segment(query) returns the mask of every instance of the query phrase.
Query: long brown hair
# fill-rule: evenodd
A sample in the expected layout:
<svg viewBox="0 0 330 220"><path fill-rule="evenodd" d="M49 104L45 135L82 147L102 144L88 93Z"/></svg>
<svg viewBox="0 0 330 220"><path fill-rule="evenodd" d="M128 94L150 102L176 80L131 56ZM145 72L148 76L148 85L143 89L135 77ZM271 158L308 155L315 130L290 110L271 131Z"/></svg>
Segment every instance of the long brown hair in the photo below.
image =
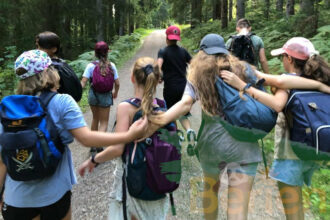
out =
<svg viewBox="0 0 330 220"><path fill-rule="evenodd" d="M156 88L160 78L160 74L159 69L157 63L153 58L147 57L142 57L137 60L134 65L133 70L133 75L135 78L137 84L142 86L144 87L144 91L142 100L141 107L143 114L143 115L147 115L151 114L153 109L153 105L152 105L155 92L156 92Z"/></svg>
<svg viewBox="0 0 330 220"><path fill-rule="evenodd" d="M307 78L319 81L325 84L330 86L330 69L329 65L321 56L317 55L314 55L311 57L306 61L297 59L292 57L294 64L295 68L299 69L302 73L301 76Z"/></svg>
<svg viewBox="0 0 330 220"><path fill-rule="evenodd" d="M246 67L244 62L235 57L231 55L220 54L216 55L209 55L202 51L199 51L197 55L193 58L187 72L188 72L188 79L193 85L196 89L200 100L203 111L208 114L213 115L219 115L221 112L221 107L219 101L219 96L215 86L216 78L219 74L221 70L227 70L233 72L239 76L243 81L246 81L245 72Z"/></svg>

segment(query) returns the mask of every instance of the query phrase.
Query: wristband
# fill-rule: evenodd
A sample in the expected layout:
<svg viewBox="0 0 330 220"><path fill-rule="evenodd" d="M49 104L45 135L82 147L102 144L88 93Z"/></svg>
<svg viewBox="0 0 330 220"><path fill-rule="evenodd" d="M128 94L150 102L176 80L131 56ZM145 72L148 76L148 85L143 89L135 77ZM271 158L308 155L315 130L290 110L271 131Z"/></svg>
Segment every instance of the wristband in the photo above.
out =
<svg viewBox="0 0 330 220"><path fill-rule="evenodd" d="M243 94L247 91L246 90L252 86L251 83L247 83L243 89L241 90Z"/></svg>
<svg viewBox="0 0 330 220"><path fill-rule="evenodd" d="M91 157L91 162L96 166L100 164L95 161L95 155L97 154L93 154Z"/></svg>

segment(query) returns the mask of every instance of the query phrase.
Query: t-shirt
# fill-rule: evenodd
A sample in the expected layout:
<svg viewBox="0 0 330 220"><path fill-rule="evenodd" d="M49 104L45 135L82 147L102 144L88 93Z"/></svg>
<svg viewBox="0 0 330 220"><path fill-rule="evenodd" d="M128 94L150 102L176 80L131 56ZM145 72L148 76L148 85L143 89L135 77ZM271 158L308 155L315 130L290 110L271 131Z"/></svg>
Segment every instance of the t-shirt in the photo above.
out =
<svg viewBox="0 0 330 220"><path fill-rule="evenodd" d="M187 66L191 59L191 57L189 53L183 48L178 46L179 45L171 45L166 47L159 50L158 54L158 58L162 58L163 60L162 68L164 83L164 89L180 86L184 87L186 83L186 72Z"/></svg>
<svg viewBox="0 0 330 220"><path fill-rule="evenodd" d="M4 196L4 200L6 204L16 207L38 207L47 206L56 202L68 191L72 189L72 185L76 184L76 178L73 167L71 152L67 145L73 142L73 137L69 131L70 130L86 126L86 123L83 117L83 115L78 105L70 95L64 94L58 94L52 98L47 108L58 130L62 140L66 146L61 160L55 172L52 176L40 180L26 181L16 181L11 179L9 175L6 176ZM0 123L0 133L3 131Z"/></svg>
<svg viewBox="0 0 330 220"><path fill-rule="evenodd" d="M259 61L260 63L259 53L260 49L264 48L264 44L262 40L259 36L255 35L252 35L251 38L252 43L256 58L256 61L255 66L259 68ZM229 51L232 42L232 38L230 38L226 43L226 47Z"/></svg>
<svg viewBox="0 0 330 220"><path fill-rule="evenodd" d="M84 74L83 72L83 77L84 77L88 79L92 78L94 69L95 68L95 64L91 63L89 63L85 69ZM118 79L119 78L117 69L116 68L115 64L111 62L111 66L113 70L114 74L114 80ZM95 61L98 62L100 61Z"/></svg>

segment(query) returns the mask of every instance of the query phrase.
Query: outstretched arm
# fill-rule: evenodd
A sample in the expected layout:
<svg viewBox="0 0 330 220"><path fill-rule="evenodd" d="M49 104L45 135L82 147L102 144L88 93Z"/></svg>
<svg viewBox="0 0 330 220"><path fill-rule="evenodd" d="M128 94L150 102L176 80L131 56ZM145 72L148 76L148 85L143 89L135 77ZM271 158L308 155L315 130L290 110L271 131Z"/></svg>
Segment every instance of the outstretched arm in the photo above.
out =
<svg viewBox="0 0 330 220"><path fill-rule="evenodd" d="M117 121L115 131L116 132L125 132L129 130L130 124L130 120L131 122L130 116L132 112L132 109L129 103L122 103L118 105L117 112L117 117L116 115ZM102 163L113 159L122 155L124 151L125 146L126 145L122 143L122 144L113 145L108 147L103 151L99 153L96 154L94 158L95 162L100 163ZM78 173L82 176L84 176L86 169L90 172L92 172L95 167L95 164L91 162L90 158L83 163L79 166Z"/></svg>
<svg viewBox="0 0 330 220"><path fill-rule="evenodd" d="M330 93L330 87L318 81L309 79L303 77L299 77L291 75L273 75L267 74L257 71L256 72L258 79L263 78L265 79L265 85L268 85L276 87L282 89L303 89L318 90L322 92L329 93Z"/></svg>
<svg viewBox="0 0 330 220"><path fill-rule="evenodd" d="M269 94L253 87L249 87L251 88L246 89L246 93L248 94L255 99L264 104L275 110L277 112L281 112L285 106L286 103L288 98L288 94L285 90L279 89L276 91L275 95ZM246 83L240 79L237 75L231 72L227 71L221 71L220 75L226 83L230 85L241 92L243 89L246 85Z"/></svg>
<svg viewBox="0 0 330 220"><path fill-rule="evenodd" d="M184 94L181 100L178 102L164 113L162 113L155 115L151 115L149 118L150 121L158 125L164 126L169 123L176 120L177 119L181 116L187 114L190 110L194 102L193 98L189 95Z"/></svg>

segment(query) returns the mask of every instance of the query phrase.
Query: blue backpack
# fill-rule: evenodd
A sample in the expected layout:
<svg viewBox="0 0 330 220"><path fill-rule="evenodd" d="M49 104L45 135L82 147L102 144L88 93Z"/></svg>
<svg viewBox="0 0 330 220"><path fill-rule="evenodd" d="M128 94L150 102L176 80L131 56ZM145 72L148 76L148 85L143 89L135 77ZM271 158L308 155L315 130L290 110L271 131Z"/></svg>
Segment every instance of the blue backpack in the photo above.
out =
<svg viewBox="0 0 330 220"><path fill-rule="evenodd" d="M0 136L1 154L2 160L7 168L7 172L12 179L18 181L26 181L40 179L50 176L54 173L61 159L64 148L56 128L51 118L46 109L49 102L57 93L51 92L43 92L40 96L18 95L13 95L5 97L0 104L0 118L3 128L3 132Z"/></svg>
<svg viewBox="0 0 330 220"><path fill-rule="evenodd" d="M284 111L287 119L290 131L290 137L292 149L299 158L305 160L330 160L330 95L315 91L291 90L288 102Z"/></svg>
<svg viewBox="0 0 330 220"><path fill-rule="evenodd" d="M272 130L276 123L277 115L275 111L246 94L243 94L245 101L241 98L238 91L227 84L218 76L216 82L216 86L219 95L221 106L226 120L220 120L220 122L229 133L231 136L240 141L249 142L255 142L259 139L261 139L265 136ZM258 85L256 81L256 77L254 73L249 65L247 65L247 78L251 83L252 85L261 90L265 91L262 85Z"/></svg>

